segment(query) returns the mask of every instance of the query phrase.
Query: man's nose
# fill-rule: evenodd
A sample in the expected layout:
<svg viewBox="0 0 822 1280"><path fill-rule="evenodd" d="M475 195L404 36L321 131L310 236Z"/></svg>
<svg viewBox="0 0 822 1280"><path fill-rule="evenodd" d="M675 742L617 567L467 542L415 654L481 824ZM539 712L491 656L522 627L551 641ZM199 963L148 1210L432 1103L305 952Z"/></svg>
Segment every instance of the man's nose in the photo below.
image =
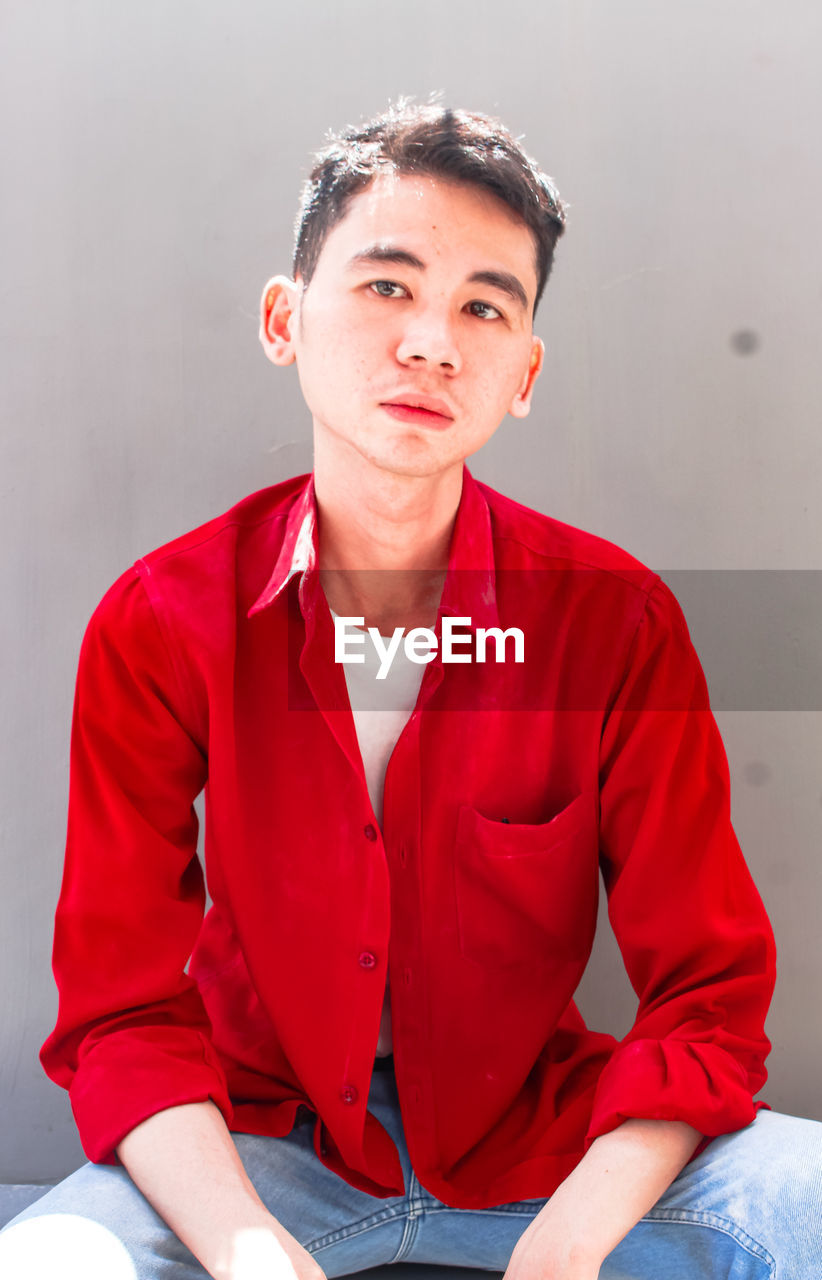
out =
<svg viewBox="0 0 822 1280"><path fill-rule="evenodd" d="M401 363L437 366L450 373L459 372L462 365L460 349L453 319L438 308L428 308L409 318L397 348L397 358Z"/></svg>

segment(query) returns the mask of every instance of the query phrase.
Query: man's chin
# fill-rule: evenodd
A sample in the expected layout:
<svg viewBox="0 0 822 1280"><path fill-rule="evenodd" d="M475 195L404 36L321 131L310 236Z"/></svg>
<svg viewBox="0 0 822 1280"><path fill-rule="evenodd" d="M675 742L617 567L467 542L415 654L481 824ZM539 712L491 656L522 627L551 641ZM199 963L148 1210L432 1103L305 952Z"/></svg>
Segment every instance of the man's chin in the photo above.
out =
<svg viewBox="0 0 822 1280"><path fill-rule="evenodd" d="M367 459L382 472L399 478L404 477L410 479L432 479L456 468L462 469L462 460L445 460L423 455L399 457L395 455L385 456L376 453Z"/></svg>

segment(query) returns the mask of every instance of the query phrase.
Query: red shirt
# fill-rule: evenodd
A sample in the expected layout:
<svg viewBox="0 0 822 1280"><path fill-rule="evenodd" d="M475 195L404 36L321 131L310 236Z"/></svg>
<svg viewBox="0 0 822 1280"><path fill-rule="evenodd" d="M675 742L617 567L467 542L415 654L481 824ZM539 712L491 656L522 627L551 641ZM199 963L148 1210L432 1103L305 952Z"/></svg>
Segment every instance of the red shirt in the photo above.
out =
<svg viewBox="0 0 822 1280"><path fill-rule="evenodd" d="M314 484L304 476L253 495L224 515L141 560L110 589L92 618L81 652L74 720L67 860L56 925L54 967L61 995L58 1024L41 1052L46 1072L67 1088L88 1157L105 1162L130 1128L162 1108L211 1097L234 1130L274 1135L289 1133L300 1103L315 1111L317 1156L349 1182L380 1197L402 1192L396 1146L366 1108L386 976L390 972L396 1078L412 1162L422 1184L446 1203L468 1208L551 1194L594 1138L633 1116L685 1120L708 1136L736 1129L752 1120L769 1045L762 1028L774 977L773 936L730 825L727 765L701 671L678 606L661 579L615 546L518 505L473 480L466 470L440 612L523 630L525 662L443 663L441 650L425 668L419 698L387 766L382 831L370 807L342 666L334 661L333 623L318 579ZM624 1041L587 1029L572 1000L594 936L600 868L609 896L610 917L640 1006ZM206 787L205 868L213 904L206 917L193 800Z"/></svg>

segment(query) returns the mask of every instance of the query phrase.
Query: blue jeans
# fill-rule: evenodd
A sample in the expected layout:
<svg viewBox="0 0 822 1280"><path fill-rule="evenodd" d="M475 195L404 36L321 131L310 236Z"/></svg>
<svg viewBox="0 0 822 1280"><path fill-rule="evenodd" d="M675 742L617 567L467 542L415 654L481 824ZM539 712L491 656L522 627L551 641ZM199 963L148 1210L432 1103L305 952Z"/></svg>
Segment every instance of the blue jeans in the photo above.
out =
<svg viewBox="0 0 822 1280"><path fill-rule="evenodd" d="M600 1273L602 1280L731 1280L819 1280L822 1275L822 1124L763 1111L749 1128L713 1141L607 1259ZM421 1187L410 1166L392 1073L374 1073L368 1104L398 1144L407 1194L382 1200L356 1190L321 1165L313 1152L312 1123L299 1124L287 1139L235 1134L236 1145L250 1176L267 1208L312 1254L330 1278L397 1261L454 1265L504 1272L516 1241L546 1201L531 1200L480 1210L457 1210L442 1204ZM0 1274L6 1280L52 1280L167 1280L203 1280L207 1273L153 1210L121 1168L87 1164L12 1221L0 1235Z"/></svg>

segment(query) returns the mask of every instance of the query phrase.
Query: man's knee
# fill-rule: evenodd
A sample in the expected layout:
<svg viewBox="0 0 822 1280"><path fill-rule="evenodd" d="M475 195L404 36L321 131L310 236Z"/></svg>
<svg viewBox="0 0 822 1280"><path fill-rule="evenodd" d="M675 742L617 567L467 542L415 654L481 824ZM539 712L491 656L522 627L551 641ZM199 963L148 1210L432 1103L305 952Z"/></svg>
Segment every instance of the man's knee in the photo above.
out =
<svg viewBox="0 0 822 1280"><path fill-rule="evenodd" d="M110 1229L77 1214L56 1211L12 1222L0 1235L0 1272L5 1280L95 1280L138 1280L136 1268L125 1246Z"/></svg>

